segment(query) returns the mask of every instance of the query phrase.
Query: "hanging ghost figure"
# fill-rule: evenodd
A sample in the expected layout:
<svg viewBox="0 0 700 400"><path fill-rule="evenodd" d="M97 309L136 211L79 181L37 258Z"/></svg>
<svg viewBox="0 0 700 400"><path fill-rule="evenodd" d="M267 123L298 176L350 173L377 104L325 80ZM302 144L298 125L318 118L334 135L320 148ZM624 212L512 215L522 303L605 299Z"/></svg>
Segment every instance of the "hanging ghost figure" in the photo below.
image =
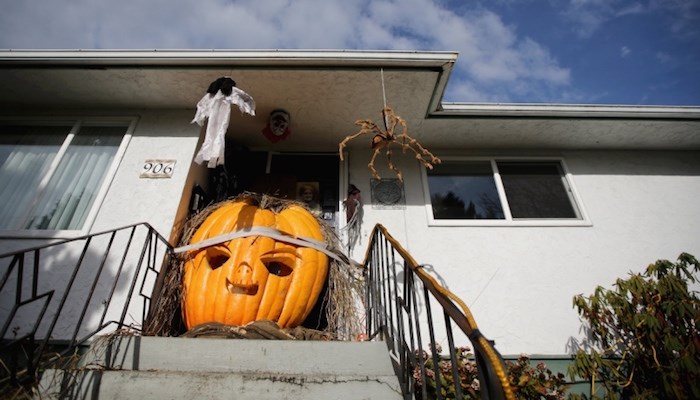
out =
<svg viewBox="0 0 700 400"><path fill-rule="evenodd" d="M238 106L241 112L255 116L255 103L253 98L245 92L237 88L234 80L227 76L218 79L211 83L206 93L198 103L196 114L192 122L202 126L207 119L206 135L202 145L194 160L197 164L207 163L207 167L212 168L224 164L225 136L229 123L232 104Z"/></svg>

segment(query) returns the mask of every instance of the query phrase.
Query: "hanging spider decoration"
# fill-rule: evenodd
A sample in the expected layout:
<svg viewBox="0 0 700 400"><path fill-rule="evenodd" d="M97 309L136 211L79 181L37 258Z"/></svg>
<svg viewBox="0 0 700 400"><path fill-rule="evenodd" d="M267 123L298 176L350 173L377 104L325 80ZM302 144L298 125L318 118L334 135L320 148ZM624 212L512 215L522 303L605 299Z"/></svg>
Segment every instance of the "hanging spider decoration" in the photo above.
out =
<svg viewBox="0 0 700 400"><path fill-rule="evenodd" d="M395 172L399 180L403 183L403 178L401 172L393 163L391 157L392 154L391 145L395 143L401 145L404 154L408 150L413 151L417 160L423 164L427 169L432 169L433 165L440 164L441 160L426 149L416 140L408 135L406 121L399 116L397 116L391 108L385 107L382 112L384 122L385 130L381 130L373 121L366 119L362 120L358 120L354 123L362 128L355 134L347 136L339 145L339 151L340 159L343 160L343 151L349 141L366 134L374 134L372 139L371 146L374 152L368 166L374 178L382 180L375 167L375 160L382 150L386 149L385 153L387 158L388 168ZM402 130L398 135L395 131L398 125Z"/></svg>

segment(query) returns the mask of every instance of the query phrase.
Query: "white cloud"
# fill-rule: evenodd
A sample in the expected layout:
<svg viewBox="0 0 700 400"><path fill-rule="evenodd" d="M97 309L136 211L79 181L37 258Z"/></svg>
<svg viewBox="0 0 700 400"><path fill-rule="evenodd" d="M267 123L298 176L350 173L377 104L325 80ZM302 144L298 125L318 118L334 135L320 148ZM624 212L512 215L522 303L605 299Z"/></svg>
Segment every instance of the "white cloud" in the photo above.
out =
<svg viewBox="0 0 700 400"><path fill-rule="evenodd" d="M618 0L571 0L562 12L564 18L572 23L572 28L580 37L585 38L591 37L601 26L615 14L613 4Z"/></svg>
<svg viewBox="0 0 700 400"><path fill-rule="evenodd" d="M669 17L671 31L679 35L686 37L691 37L697 40L700 35L700 1L696 0L650 0L654 11L666 13Z"/></svg>
<svg viewBox="0 0 700 400"><path fill-rule="evenodd" d="M629 47L625 46L622 46L620 50L620 56L623 58L627 57L632 51Z"/></svg>
<svg viewBox="0 0 700 400"><path fill-rule="evenodd" d="M483 100L496 97L508 100L510 89L498 90L490 95L492 88L517 88L517 95L539 97L542 88L563 87L569 84L569 70L561 67L548 49L531 39L520 37L495 14L485 9L453 12L434 0L347 0L343 1L285 0L120 0L116 2L103 2L87 0L0 0L3 10L0 14L0 48L15 48L192 49L290 49L455 50L461 52L450 85L450 95L461 100Z"/></svg>
<svg viewBox="0 0 700 400"><path fill-rule="evenodd" d="M665 64L666 64L672 61L672 57L668 54L664 52L657 52L655 55L656 58L660 63Z"/></svg>
<svg viewBox="0 0 700 400"><path fill-rule="evenodd" d="M647 12L646 6L640 3L635 2L628 5L624 5L614 14L617 16L621 16L641 14Z"/></svg>
<svg viewBox="0 0 700 400"><path fill-rule="evenodd" d="M607 23L616 18L646 14L652 14L663 17L667 24L670 31L683 36L700 36L700 1L696 0L642 0L638 1L620 0L570 0L565 4L555 2L564 18L572 24L572 28L577 35L582 38L590 38Z"/></svg>

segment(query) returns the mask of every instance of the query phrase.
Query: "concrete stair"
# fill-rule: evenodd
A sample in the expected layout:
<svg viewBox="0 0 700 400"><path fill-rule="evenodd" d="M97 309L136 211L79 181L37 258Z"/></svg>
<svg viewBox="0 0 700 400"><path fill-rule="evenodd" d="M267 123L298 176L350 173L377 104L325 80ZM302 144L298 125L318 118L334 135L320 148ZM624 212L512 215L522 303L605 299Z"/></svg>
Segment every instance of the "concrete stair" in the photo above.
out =
<svg viewBox="0 0 700 400"><path fill-rule="evenodd" d="M336 342L280 340L252 340L209 338L182 338L117 336L96 339L75 369L45 371L38 388L38 399L187 399L191 400L222 399L403 399L385 342Z"/></svg>

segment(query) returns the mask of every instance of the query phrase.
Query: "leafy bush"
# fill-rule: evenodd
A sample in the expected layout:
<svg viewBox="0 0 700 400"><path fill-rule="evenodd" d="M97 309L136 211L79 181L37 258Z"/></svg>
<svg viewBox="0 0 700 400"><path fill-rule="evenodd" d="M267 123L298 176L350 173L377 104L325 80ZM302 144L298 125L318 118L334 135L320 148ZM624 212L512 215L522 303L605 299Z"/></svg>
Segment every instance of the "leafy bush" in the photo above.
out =
<svg viewBox="0 0 700 400"><path fill-rule="evenodd" d="M507 372L511 386L518 399L537 400L541 399L552 400L564 399L566 388L563 374L554 374L542 362L533 367L528 356L522 355L516 362L506 361ZM469 348L461 347L456 349L456 357L459 382L462 394L465 399L480 399L480 385L477 372L477 367L474 357ZM427 353L423 353L424 366L426 375L425 384L421 377L421 371L418 365L414 370L414 379L416 383L416 392L420 392L424 383L429 399L437 398L436 376L433 359ZM450 360L440 356L438 363L442 397L446 399L456 399L456 389Z"/></svg>
<svg viewBox="0 0 700 400"><path fill-rule="evenodd" d="M585 321L589 330L590 351L579 350L568 372L572 378L577 376L592 381L593 398L597 398L596 387L601 388L605 399L623 398L636 399L696 399L700 398L700 311L700 301L697 291L690 290L689 286L698 282L697 274L700 269L699 261L691 255L684 253L679 256L677 263L661 260L648 266L644 274L630 274L628 279L618 279L612 291L598 286L590 297L574 296L574 306Z"/></svg>
<svg viewBox="0 0 700 400"><path fill-rule="evenodd" d="M518 399L537 399L556 400L563 399L567 388L564 375L560 373L555 375L546 366L543 362L538 363L534 368L531 365L529 357L522 355L516 362L506 361L510 383Z"/></svg>

